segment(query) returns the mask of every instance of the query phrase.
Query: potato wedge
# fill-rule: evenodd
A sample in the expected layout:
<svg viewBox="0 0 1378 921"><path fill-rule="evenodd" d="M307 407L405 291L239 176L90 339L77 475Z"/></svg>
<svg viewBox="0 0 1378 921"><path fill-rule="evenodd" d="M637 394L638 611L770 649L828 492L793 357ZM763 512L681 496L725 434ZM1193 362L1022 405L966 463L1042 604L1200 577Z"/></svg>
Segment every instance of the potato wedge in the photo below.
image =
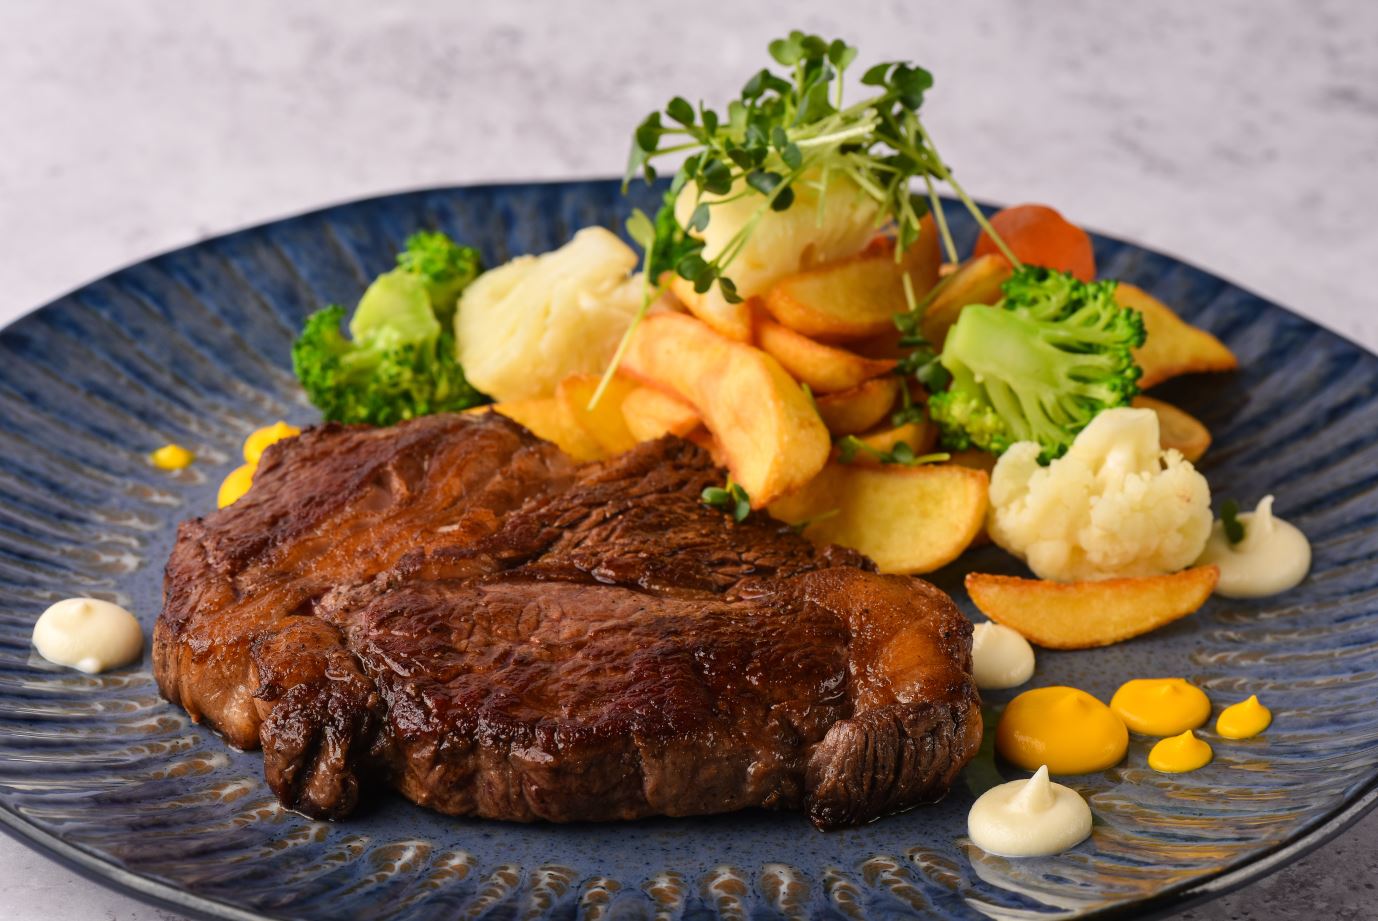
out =
<svg viewBox="0 0 1378 921"><path fill-rule="evenodd" d="M926 421L905 423L901 425L873 430L857 437L860 442L873 451L884 454L893 450L895 445L902 442L909 445L915 455L920 455L932 452L936 447L938 435L937 427ZM881 462L866 452L858 451L851 462L854 465L877 467L882 466Z"/></svg>
<svg viewBox="0 0 1378 921"><path fill-rule="evenodd" d="M983 471L988 474L992 472L998 459L994 454L977 449L967 449L959 451L951 452L950 463L960 466Z"/></svg>
<svg viewBox="0 0 1378 921"><path fill-rule="evenodd" d="M962 308L970 304L994 305L1002 297L1002 285L1012 276L1012 269L1008 261L1000 254L989 254L967 260L954 271L943 278L924 311L920 327L922 334L940 351L948 331L957 318Z"/></svg>
<svg viewBox="0 0 1378 921"><path fill-rule="evenodd" d="M1146 389L1173 377L1190 373L1230 371L1238 367L1237 357L1215 336L1180 319L1173 310L1138 287L1121 282L1116 289L1116 301L1123 306L1139 310L1143 314L1147 335L1145 345L1136 351L1135 357L1143 372L1138 385Z"/></svg>
<svg viewBox="0 0 1378 921"><path fill-rule="evenodd" d="M1199 420L1182 410L1163 401L1141 395L1134 398L1132 402L1133 407L1151 409L1157 414L1160 431L1160 443L1163 450L1175 449L1181 452L1186 459L1194 463L1200 459L1209 447L1212 439L1209 430Z"/></svg>
<svg viewBox="0 0 1378 921"><path fill-rule="evenodd" d="M579 463L600 459L605 456L602 447L585 429L574 420L559 400L553 397L501 402L484 408L502 414L530 430L536 436L552 442Z"/></svg>
<svg viewBox="0 0 1378 921"><path fill-rule="evenodd" d="M817 544L833 543L856 549L875 561L881 572L917 574L935 570L957 558L982 530L988 506L988 478L986 473L946 464L911 467L886 466L878 468L830 462L818 476L796 493L778 500L769 507L770 515L789 524L807 523L803 534Z"/></svg>
<svg viewBox="0 0 1378 921"><path fill-rule="evenodd" d="M730 340L691 316L667 313L645 317L632 338L623 361L622 370L643 381L665 387L692 405L721 445L731 475L749 494L756 508L807 483L824 467L831 447L830 437L810 398L773 357L752 346Z"/></svg>
<svg viewBox="0 0 1378 921"><path fill-rule="evenodd" d="M757 318L755 330L757 345L777 360L797 380L809 386L812 391L821 394L850 390L893 369L896 364L895 360L867 358L846 350L818 342L782 325L764 314Z"/></svg>
<svg viewBox="0 0 1378 921"><path fill-rule="evenodd" d="M712 330L733 341L750 342L752 338L752 310L749 302L730 303L723 296L716 284L703 294L694 291L693 283L675 274L668 283L670 291L688 311L708 325Z"/></svg>
<svg viewBox="0 0 1378 921"><path fill-rule="evenodd" d="M973 603L992 620L1012 628L1036 645L1056 649L1085 649L1109 645L1139 636L1193 613L1203 605L1216 585L1220 571L1213 565L1161 576L1067 583L976 573L966 575L965 584Z"/></svg>
<svg viewBox="0 0 1378 921"><path fill-rule="evenodd" d="M621 407L623 399L641 386L625 375L614 374L597 405L590 409L589 404L601 380L600 375L582 374L567 377L557 385L555 396L565 415L597 442L604 456L615 456L634 447L637 441L628 428Z"/></svg>
<svg viewBox="0 0 1378 921"><path fill-rule="evenodd" d="M649 386L638 386L624 397L621 404L621 410L625 423L633 438L638 442L656 439L668 434L686 436L700 426L702 421L696 409L678 397Z"/></svg>
<svg viewBox="0 0 1378 921"><path fill-rule="evenodd" d="M919 238L897 263L892 252L871 248L855 257L823 265L788 276L775 283L764 297L766 309L780 323L806 336L825 341L847 341L875 336L893 328L893 315L909 308L902 277L908 273L914 298L920 301L936 282L941 259L937 236L928 217Z"/></svg>
<svg viewBox="0 0 1378 921"><path fill-rule="evenodd" d="M893 376L873 378L850 390L821 396L816 399L817 411L830 432L836 436L852 435L867 431L878 425L888 416L899 395L900 381Z"/></svg>

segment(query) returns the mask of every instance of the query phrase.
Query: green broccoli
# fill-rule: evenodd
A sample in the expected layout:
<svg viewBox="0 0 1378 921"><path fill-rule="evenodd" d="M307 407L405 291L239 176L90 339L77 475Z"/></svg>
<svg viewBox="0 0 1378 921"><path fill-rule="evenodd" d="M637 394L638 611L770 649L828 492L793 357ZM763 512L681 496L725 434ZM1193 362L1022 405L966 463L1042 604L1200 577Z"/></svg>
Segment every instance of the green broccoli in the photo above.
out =
<svg viewBox="0 0 1378 921"><path fill-rule="evenodd" d="M340 331L345 309L335 304L310 315L292 348L293 369L312 403L331 421L387 425L429 413L461 410L484 402L484 397L468 383L458 362L450 318L460 292L478 273L478 256L471 248L457 246L442 234L417 234L408 241L408 249L399 258L399 267L378 277L364 293L349 324L349 339Z"/></svg>
<svg viewBox="0 0 1378 921"><path fill-rule="evenodd" d="M482 272L481 256L473 247L458 245L444 233L420 231L406 239L405 250L397 256L399 268L423 278L431 303L440 322L446 326L451 325L460 293Z"/></svg>
<svg viewBox="0 0 1378 921"><path fill-rule="evenodd" d="M945 447L956 450L975 447L998 454L1017 441L1037 441L1044 463L1062 454L1080 430L1101 410L1127 405L1138 390L1139 369L1132 352L1145 341L1145 329L1140 312L1117 305L1114 281L1082 283L1069 274L1027 265L1018 269L1003 288L1004 297L996 306L972 305L964 308L948 334L939 361L952 377L949 389L932 394L928 404L931 417L940 427Z"/></svg>

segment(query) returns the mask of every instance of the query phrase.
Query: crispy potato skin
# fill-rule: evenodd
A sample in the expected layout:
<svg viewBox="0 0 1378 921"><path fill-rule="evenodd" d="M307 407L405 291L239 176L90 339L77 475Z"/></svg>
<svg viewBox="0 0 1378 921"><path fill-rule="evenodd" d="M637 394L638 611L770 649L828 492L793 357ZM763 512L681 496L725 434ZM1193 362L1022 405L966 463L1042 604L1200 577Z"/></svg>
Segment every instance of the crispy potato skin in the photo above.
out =
<svg viewBox="0 0 1378 921"><path fill-rule="evenodd" d="M1116 291L1116 300L1122 306L1138 310L1142 313L1147 333L1145 344L1135 352L1135 358L1143 372L1139 382L1141 388L1146 389L1174 377L1191 373L1231 371L1238 368L1237 357L1215 336L1180 319L1173 310L1135 285L1120 282Z"/></svg>
<svg viewBox="0 0 1378 921"><path fill-rule="evenodd" d="M969 572L964 583L974 604L993 621L1014 629L1035 645L1054 649L1087 649L1111 645L1149 632L1197 611L1209 597L1218 580L1219 570L1211 565L1159 576L1064 583Z"/></svg>

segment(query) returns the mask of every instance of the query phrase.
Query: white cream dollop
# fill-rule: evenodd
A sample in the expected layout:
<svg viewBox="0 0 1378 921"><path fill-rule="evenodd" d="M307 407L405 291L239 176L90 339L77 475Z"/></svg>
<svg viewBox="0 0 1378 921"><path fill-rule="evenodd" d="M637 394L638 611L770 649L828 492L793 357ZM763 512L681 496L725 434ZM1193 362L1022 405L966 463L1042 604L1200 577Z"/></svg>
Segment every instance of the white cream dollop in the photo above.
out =
<svg viewBox="0 0 1378 921"><path fill-rule="evenodd" d="M974 625L972 650L973 662L973 675L979 690L995 690L1012 688L1024 684L1032 677L1035 667L1035 658L1032 648L1025 638L1013 629L989 621Z"/></svg>
<svg viewBox="0 0 1378 921"><path fill-rule="evenodd" d="M1231 544L1220 521L1215 522L1205 548L1197 565L1217 565L1221 574L1214 593L1225 597L1252 598L1276 594L1296 586L1307 576L1311 561L1311 548L1305 535L1292 524L1274 516L1272 511L1274 496L1268 495L1259 502L1254 512L1239 514L1238 519L1245 529L1244 538L1237 544Z"/></svg>
<svg viewBox="0 0 1378 921"><path fill-rule="evenodd" d="M143 634L137 619L125 609L110 602L88 598L71 598L53 604L40 616L34 626L32 641L41 656L52 663L93 674L128 664L138 658L143 648Z"/></svg>
<svg viewBox="0 0 1378 921"><path fill-rule="evenodd" d="M1072 789L1050 781L1047 767L1042 765L1032 778L1002 784L987 791L972 805L968 818L968 835L974 843L988 853L1008 857L1048 856L1070 849L1090 835L1093 816L1086 801Z"/></svg>

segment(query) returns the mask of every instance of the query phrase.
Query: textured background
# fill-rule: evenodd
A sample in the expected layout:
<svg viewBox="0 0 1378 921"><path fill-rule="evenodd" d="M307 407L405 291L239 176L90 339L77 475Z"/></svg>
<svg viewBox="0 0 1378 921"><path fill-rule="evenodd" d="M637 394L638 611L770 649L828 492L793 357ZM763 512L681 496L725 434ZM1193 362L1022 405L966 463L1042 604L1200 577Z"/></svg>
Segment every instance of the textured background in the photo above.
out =
<svg viewBox="0 0 1378 921"><path fill-rule="evenodd" d="M930 129L970 190L986 200L1051 202L1078 223L1183 256L1378 350L1378 236L1371 222L1378 203L1378 6L1366 0L1176 0L1114 5L1083 0L854 3L817 2L576 3L377 3L337 0L203 4L130 0L120 4L3 0L0 20L0 323L121 264L222 231L347 198L436 184L608 175L623 164L629 131L644 114L675 93L724 101L762 61L765 42L793 26L842 35L862 48L862 61L907 57L933 69L938 83L926 107ZM1325 850L1241 892L1182 915L1194 919L1378 919L1378 819L1376 813ZM7 839L0 838L0 911L7 918L136 921L171 917L85 882Z"/></svg>

